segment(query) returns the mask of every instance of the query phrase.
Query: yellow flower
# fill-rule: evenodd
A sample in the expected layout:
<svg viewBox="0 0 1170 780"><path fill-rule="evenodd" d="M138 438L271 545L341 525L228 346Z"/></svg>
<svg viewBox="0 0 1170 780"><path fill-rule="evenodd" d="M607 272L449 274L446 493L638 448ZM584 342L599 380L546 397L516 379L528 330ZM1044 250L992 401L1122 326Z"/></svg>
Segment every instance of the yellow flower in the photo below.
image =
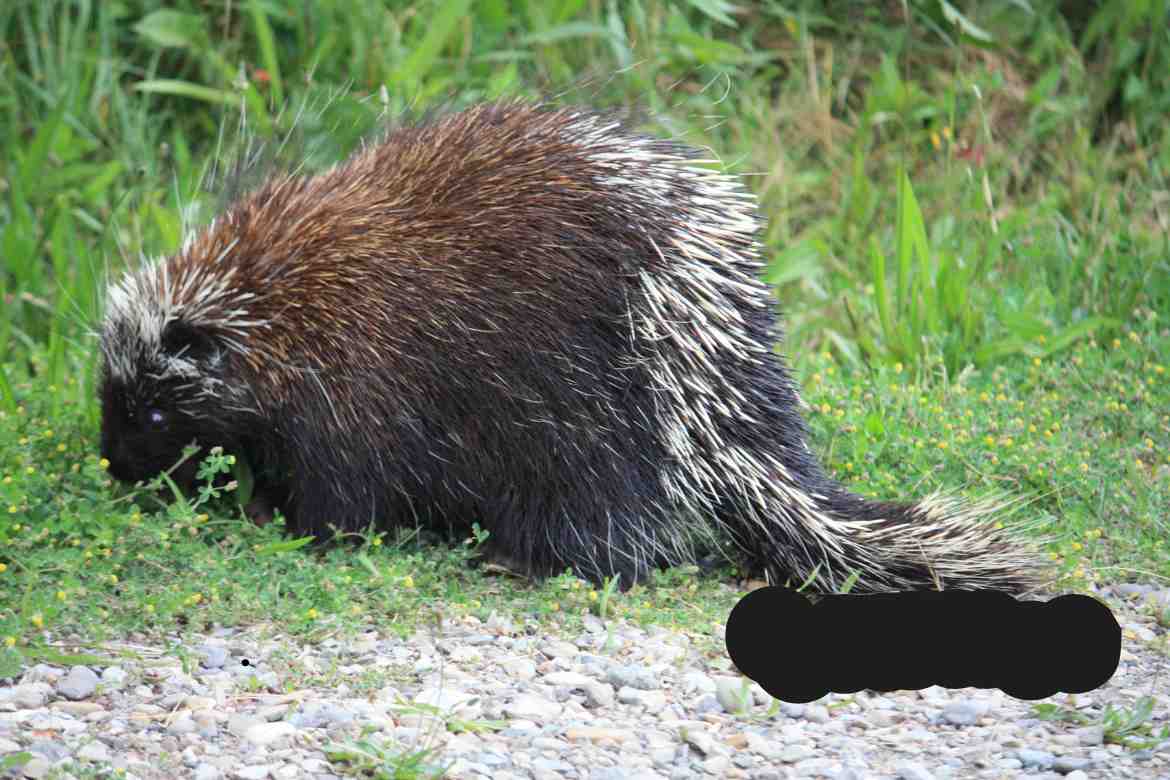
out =
<svg viewBox="0 0 1170 780"><path fill-rule="evenodd" d="M409 589L414 588L414 583L413 579L411 575L406 575L402 581L403 586Z"/></svg>
<svg viewBox="0 0 1170 780"><path fill-rule="evenodd" d="M30 621L35 627L39 629L43 627L44 621L43 616L39 613L38 613L31 616Z"/></svg>
<svg viewBox="0 0 1170 780"><path fill-rule="evenodd" d="M6 636L4 642L7 647L10 648L14 647L17 641L15 637L10 635Z"/></svg>
<svg viewBox="0 0 1170 780"><path fill-rule="evenodd" d="M6 564L2 563L0 563L0 573L6 572L7 568L8 568Z"/></svg>
<svg viewBox="0 0 1170 780"><path fill-rule="evenodd" d="M315 608L311 608L307 611L306 615L309 619L313 620L318 617L318 613Z"/></svg>
<svg viewBox="0 0 1170 780"><path fill-rule="evenodd" d="M66 591L62 590L58 590L56 594L57 600L61 601L65 601L67 597Z"/></svg>
<svg viewBox="0 0 1170 780"><path fill-rule="evenodd" d="M110 462L104 457L99 460L99 464L100 468L104 469L108 469Z"/></svg>

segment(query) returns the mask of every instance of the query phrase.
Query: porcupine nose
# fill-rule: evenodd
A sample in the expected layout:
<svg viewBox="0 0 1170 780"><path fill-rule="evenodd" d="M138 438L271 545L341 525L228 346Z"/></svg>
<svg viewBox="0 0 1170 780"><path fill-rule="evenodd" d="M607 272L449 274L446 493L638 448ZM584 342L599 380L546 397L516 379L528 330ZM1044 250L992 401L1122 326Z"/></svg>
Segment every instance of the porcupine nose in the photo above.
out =
<svg viewBox="0 0 1170 780"><path fill-rule="evenodd" d="M101 449L101 455L108 463L107 472L114 478L123 482L131 482L135 480L131 466L131 459L127 446L122 442L112 442L104 439Z"/></svg>

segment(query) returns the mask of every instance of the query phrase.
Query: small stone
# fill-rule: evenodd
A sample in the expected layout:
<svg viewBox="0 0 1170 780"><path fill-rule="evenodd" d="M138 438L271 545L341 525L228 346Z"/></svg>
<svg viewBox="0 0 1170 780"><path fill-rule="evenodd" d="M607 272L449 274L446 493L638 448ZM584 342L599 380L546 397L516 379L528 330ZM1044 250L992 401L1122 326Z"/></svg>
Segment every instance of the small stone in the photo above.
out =
<svg viewBox="0 0 1170 780"><path fill-rule="evenodd" d="M794 744L786 747L782 749L779 755L779 760L785 763L793 764L812 757L813 753L812 749L804 745Z"/></svg>
<svg viewBox="0 0 1170 780"><path fill-rule="evenodd" d="M751 710L752 698L750 690L742 678L728 677L720 677L715 679L715 696L724 711L730 714L743 714Z"/></svg>
<svg viewBox="0 0 1170 780"><path fill-rule="evenodd" d="M197 649L203 667L207 669L219 669L224 666L228 657L228 651L224 646L216 644L204 644Z"/></svg>
<svg viewBox="0 0 1170 780"><path fill-rule="evenodd" d="M607 674L607 681L616 687L620 688L624 686L642 690L653 690L661 687L657 677L652 670L644 666L632 665L618 665L610 668Z"/></svg>
<svg viewBox="0 0 1170 780"><path fill-rule="evenodd" d="M610 706L614 702L615 693L613 687L608 684L590 680L584 684L581 688L585 695L588 706L595 708L602 708Z"/></svg>
<svg viewBox="0 0 1170 780"><path fill-rule="evenodd" d="M30 744L28 748L30 752L38 755L54 763L62 761L69 757L71 752L68 746L60 742L53 740L40 740Z"/></svg>
<svg viewBox="0 0 1170 780"><path fill-rule="evenodd" d="M830 719L827 707L820 704L811 704L805 706L803 713L803 718L809 722L821 724L827 723Z"/></svg>
<svg viewBox="0 0 1170 780"><path fill-rule="evenodd" d="M718 755L724 755L726 750L719 744L711 734L703 730L695 729L685 729L682 735L685 742L693 747L705 756Z"/></svg>
<svg viewBox="0 0 1170 780"><path fill-rule="evenodd" d="M567 728L564 733L565 738L571 741L590 741L594 742L607 739L622 743L634 735L629 730L598 727L591 727L581 726Z"/></svg>
<svg viewBox="0 0 1170 780"><path fill-rule="evenodd" d="M945 707L941 714L942 720L949 724L957 726L969 726L975 724L990 711L990 705L986 702L971 700L963 700L951 704Z"/></svg>
<svg viewBox="0 0 1170 780"><path fill-rule="evenodd" d="M581 650L571 643L560 640L555 640L546 643L540 648L543 653L551 658L564 658L571 659L578 655Z"/></svg>
<svg viewBox="0 0 1170 780"><path fill-rule="evenodd" d="M263 780L271 775L271 767L267 765L255 765L235 770L234 776L243 780Z"/></svg>
<svg viewBox="0 0 1170 780"><path fill-rule="evenodd" d="M328 702L308 703L302 709L294 713L287 720L299 728L327 728L332 725L351 723L355 718L355 714L347 709Z"/></svg>
<svg viewBox="0 0 1170 780"><path fill-rule="evenodd" d="M248 728L244 734L244 739L255 745L269 745L282 739L290 737L298 731L295 725L285 721L279 721L270 723L266 722L256 724Z"/></svg>
<svg viewBox="0 0 1170 780"><path fill-rule="evenodd" d="M568 671L559 671L547 674L542 677L542 682L556 686L565 686L574 689L579 689L593 680L587 676L579 673Z"/></svg>
<svg viewBox="0 0 1170 780"><path fill-rule="evenodd" d="M1050 752L1041 750L1027 749L1020 749L1016 751L1016 756L1021 762L1023 766L1034 767L1041 769L1046 770L1052 767L1054 763L1054 755Z"/></svg>
<svg viewBox="0 0 1170 780"><path fill-rule="evenodd" d="M251 727L264 722L254 716L242 714L231 715L228 721L228 730L232 733L242 738Z"/></svg>
<svg viewBox="0 0 1170 780"><path fill-rule="evenodd" d="M51 707L53 710L67 713L75 717L79 717L84 718L95 713L107 711L101 705L94 702L79 701L75 702L71 701L60 701L52 703Z"/></svg>
<svg viewBox="0 0 1170 780"><path fill-rule="evenodd" d="M0 690L0 702L9 702L18 709L35 709L45 706L52 691L52 687L48 683L42 682L31 682Z"/></svg>
<svg viewBox="0 0 1170 780"><path fill-rule="evenodd" d="M1090 759L1086 758L1067 756L1060 756L1055 758L1052 768L1056 771L1065 775L1078 770L1086 770L1091 767L1093 763Z"/></svg>
<svg viewBox="0 0 1170 780"><path fill-rule="evenodd" d="M87 666L73 666L68 674L57 682L56 689L59 694L71 700L75 701L86 698L93 694L100 680L98 676Z"/></svg>
<svg viewBox="0 0 1170 780"><path fill-rule="evenodd" d="M213 697L204 696L188 695L182 701L182 707L187 710L196 711L212 709L216 706L216 701Z"/></svg>
<svg viewBox="0 0 1170 780"><path fill-rule="evenodd" d="M698 692L704 694L713 694L716 690L716 683L712 678L701 672L692 670L686 673L682 677L682 692L687 693Z"/></svg>
<svg viewBox="0 0 1170 780"><path fill-rule="evenodd" d="M107 762L111 760L111 754L109 748L103 743L95 741L87 744L77 751L76 756L81 759L93 762Z"/></svg>
<svg viewBox="0 0 1170 780"><path fill-rule="evenodd" d="M556 718L562 711L561 705L536 695L530 694L520 694L509 703L504 706L503 711L506 717L512 719L524 719L543 722Z"/></svg>
<svg viewBox="0 0 1170 780"><path fill-rule="evenodd" d="M185 712L180 712L167 728L168 733L178 735L195 732L199 727L189 713Z"/></svg>
<svg viewBox="0 0 1170 780"><path fill-rule="evenodd" d="M125 683L128 675L126 671L118 666L112 666L104 669L101 675L102 684L108 688L119 688Z"/></svg>
<svg viewBox="0 0 1170 780"><path fill-rule="evenodd" d="M222 780L223 774L219 768L209 763L201 763L195 767L194 774L195 780Z"/></svg>
<svg viewBox="0 0 1170 780"><path fill-rule="evenodd" d="M509 676L525 681L533 679L536 674L536 666L532 661L526 658L512 657L501 662L501 666Z"/></svg>
<svg viewBox="0 0 1170 780"><path fill-rule="evenodd" d="M617 693L617 698L620 702L628 704L635 704L643 707L648 711L652 713L661 711L667 704L666 694L660 690L640 690L629 687L623 687Z"/></svg>
<svg viewBox="0 0 1170 780"><path fill-rule="evenodd" d="M834 766L837 762L829 758L808 758L794 765L793 768L797 775L803 777L819 777L829 775L833 772Z"/></svg>

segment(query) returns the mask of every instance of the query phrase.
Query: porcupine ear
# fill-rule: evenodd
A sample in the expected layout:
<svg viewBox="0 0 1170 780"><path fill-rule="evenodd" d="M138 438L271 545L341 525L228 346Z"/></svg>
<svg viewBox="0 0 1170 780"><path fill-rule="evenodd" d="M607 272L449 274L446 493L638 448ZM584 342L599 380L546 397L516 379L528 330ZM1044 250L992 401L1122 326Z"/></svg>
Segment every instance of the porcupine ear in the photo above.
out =
<svg viewBox="0 0 1170 780"><path fill-rule="evenodd" d="M162 333L162 349L165 354L172 357L181 357L197 363L207 363L221 350L212 333L186 322L175 320L167 324Z"/></svg>

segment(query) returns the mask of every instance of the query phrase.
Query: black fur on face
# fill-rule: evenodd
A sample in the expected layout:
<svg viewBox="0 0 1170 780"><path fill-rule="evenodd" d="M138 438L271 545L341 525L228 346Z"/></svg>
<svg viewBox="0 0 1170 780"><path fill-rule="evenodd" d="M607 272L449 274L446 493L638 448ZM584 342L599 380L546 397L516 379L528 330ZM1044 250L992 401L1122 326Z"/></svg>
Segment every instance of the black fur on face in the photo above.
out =
<svg viewBox="0 0 1170 780"><path fill-rule="evenodd" d="M140 355L130 376L119 375L108 360L104 363L99 392L102 413L101 454L109 463L108 471L115 478L127 484L150 479L179 462L186 445L199 444L200 452L171 474L180 487L189 488L194 482L199 459L214 445L227 446L230 442L223 425L212 423L206 413L210 404L204 396L204 384L194 372L209 372L217 361L212 341L175 322L162 333L162 349L153 356ZM181 360L185 370L176 370Z"/></svg>

